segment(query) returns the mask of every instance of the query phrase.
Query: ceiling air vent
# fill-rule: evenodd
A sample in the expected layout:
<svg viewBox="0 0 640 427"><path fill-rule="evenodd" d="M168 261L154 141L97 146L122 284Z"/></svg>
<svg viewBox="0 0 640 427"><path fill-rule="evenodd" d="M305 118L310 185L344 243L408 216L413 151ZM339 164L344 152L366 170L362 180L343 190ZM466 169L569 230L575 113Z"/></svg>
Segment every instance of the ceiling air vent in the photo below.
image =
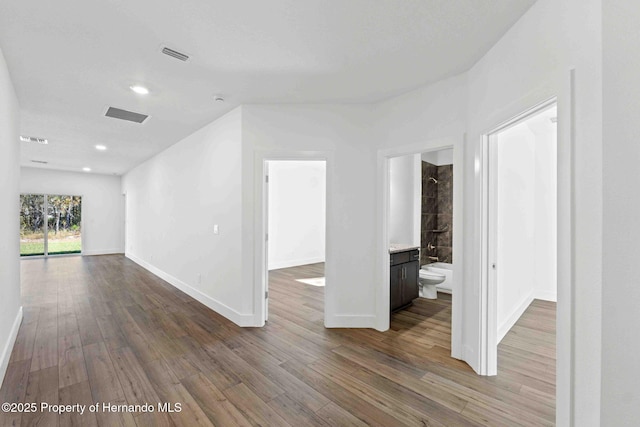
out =
<svg viewBox="0 0 640 427"><path fill-rule="evenodd" d="M146 115L121 109L110 107L106 110L105 116L118 119L125 120L137 123L142 123L150 116Z"/></svg>
<svg viewBox="0 0 640 427"><path fill-rule="evenodd" d="M35 160L31 160L31 162L41 164L48 164L48 162L47 161Z"/></svg>
<svg viewBox="0 0 640 427"><path fill-rule="evenodd" d="M40 144L44 145L48 144L48 140L47 139L34 137L28 136L20 136L19 139L23 142L31 142Z"/></svg>
<svg viewBox="0 0 640 427"><path fill-rule="evenodd" d="M164 54L185 62L189 59L189 56L185 54L167 47L166 46L162 48L161 52Z"/></svg>

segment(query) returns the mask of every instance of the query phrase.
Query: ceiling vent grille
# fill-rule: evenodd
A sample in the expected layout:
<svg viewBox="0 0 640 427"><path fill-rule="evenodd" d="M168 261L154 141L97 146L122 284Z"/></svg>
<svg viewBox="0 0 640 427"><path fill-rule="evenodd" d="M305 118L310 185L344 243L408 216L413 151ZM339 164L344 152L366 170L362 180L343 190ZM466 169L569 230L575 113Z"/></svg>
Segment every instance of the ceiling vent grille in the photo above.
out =
<svg viewBox="0 0 640 427"><path fill-rule="evenodd" d="M48 162L47 161L37 160L31 160L31 162L41 164L48 164Z"/></svg>
<svg viewBox="0 0 640 427"><path fill-rule="evenodd" d="M109 107L106 112L104 116L119 119L129 121L137 123L142 123L150 116L146 115L112 107Z"/></svg>
<svg viewBox="0 0 640 427"><path fill-rule="evenodd" d="M167 47L166 46L162 48L161 52L164 54L172 57L185 62L189 59L189 56L185 54Z"/></svg>
<svg viewBox="0 0 640 427"><path fill-rule="evenodd" d="M19 139L23 142L31 142L40 144L44 145L48 144L48 140L44 138L33 137L29 136L20 136Z"/></svg>

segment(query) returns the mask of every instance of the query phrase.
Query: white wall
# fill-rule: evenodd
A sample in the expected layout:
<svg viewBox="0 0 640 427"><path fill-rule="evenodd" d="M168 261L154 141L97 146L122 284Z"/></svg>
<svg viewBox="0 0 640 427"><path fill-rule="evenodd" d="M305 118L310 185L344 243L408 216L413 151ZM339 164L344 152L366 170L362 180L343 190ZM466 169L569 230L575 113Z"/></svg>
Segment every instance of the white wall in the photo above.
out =
<svg viewBox="0 0 640 427"><path fill-rule="evenodd" d="M19 241L19 222L18 218L19 206L19 141L18 137L19 107L13 86L2 51L0 49L0 152L0 198L4 201L0 206L0 255L0 352L0 377L3 381L22 316L20 290Z"/></svg>
<svg viewBox="0 0 640 427"><path fill-rule="evenodd" d="M640 157L640 146L637 141L640 130L640 86L638 80L640 73L640 56L637 49L640 44L640 7L636 1L603 0L603 61L604 87L603 170L604 200L602 254L603 275L602 300L602 426L640 426L640 394L638 390L640 382L640 368L638 364L638 354L640 350L640 336L637 329L640 324L640 272L638 268L640 257L640 199L639 195L640 171L638 164ZM590 244L598 245L601 240L593 239Z"/></svg>
<svg viewBox="0 0 640 427"><path fill-rule="evenodd" d="M557 137L556 126L548 119L558 114L553 107L497 134L495 146L497 153L497 259L497 312L498 342L502 339L534 299L557 301L557 210L556 145Z"/></svg>
<svg viewBox="0 0 640 427"><path fill-rule="evenodd" d="M374 105L375 123L375 130L379 148L387 148L402 145L420 144L429 141L452 138L461 138L466 129L467 113L467 74L462 74L415 90ZM446 148L446 144L441 147L433 148Z"/></svg>
<svg viewBox="0 0 640 427"><path fill-rule="evenodd" d="M535 137L524 122L498 134L495 146L497 153L496 173L497 177L496 200L497 227L496 231L497 245L497 310L498 342L503 338L532 300L535 284L535 239L535 192L536 184L535 155Z"/></svg>
<svg viewBox="0 0 640 427"><path fill-rule="evenodd" d="M127 194L127 221L126 252L127 256L238 324L258 326L265 322L260 313L263 296L256 287L262 272L259 261L262 257L254 243L262 226L262 161L296 152L319 153L320 158L326 159L327 197L325 324L331 326L374 327L376 322L374 288L375 228L375 145L371 144L371 109L366 106L290 106L248 105L236 109L132 170L123 177L123 189ZM220 235L213 235L213 224L220 224Z"/></svg>
<svg viewBox="0 0 640 427"><path fill-rule="evenodd" d="M244 208L243 213L243 247L256 248L252 260L248 253L243 265L254 265L254 270L244 269L244 283L253 286L260 276L260 246L257 241L261 227L262 197L260 193L263 159L276 158L301 152L313 157L326 158L327 188L327 218L325 276L325 325L329 327L374 327L376 320L375 287L377 283L375 266L376 244L375 234L376 168L375 145L373 141L371 108L367 106L302 105L297 106L247 105L242 107L243 181ZM262 301L262 296L256 291L254 302L256 308Z"/></svg>
<svg viewBox="0 0 640 427"><path fill-rule="evenodd" d="M545 113L542 122L534 125L529 122L527 124L533 133L535 140L535 184L534 213L535 223L534 244L535 248L534 267L535 276L534 291L534 298L549 301L557 301L557 125L552 123ZM551 109L551 115L557 117L557 108Z"/></svg>
<svg viewBox="0 0 640 427"><path fill-rule="evenodd" d="M423 161L433 164L437 166L446 165L450 165L454 163L454 157L453 149L444 149L440 150L422 153L421 157Z"/></svg>
<svg viewBox="0 0 640 427"><path fill-rule="evenodd" d="M390 181L389 216L389 244L399 244L420 245L421 187L421 162L419 154L415 154L391 158L389 167Z"/></svg>
<svg viewBox="0 0 640 427"><path fill-rule="evenodd" d="M253 289L241 280L243 271L247 270L250 248L244 251L241 242L242 197L241 187L241 111L239 107L196 132L127 173L123 178L123 187L127 200L126 255L211 308L241 325L253 324ZM214 234L212 227L219 224L219 234Z"/></svg>
<svg viewBox="0 0 640 427"><path fill-rule="evenodd" d="M20 194L54 194L82 196L82 255L94 255L118 253L124 253L124 202L121 189L121 178L117 176L57 171L38 168L22 167L20 171Z"/></svg>
<svg viewBox="0 0 640 427"><path fill-rule="evenodd" d="M321 262L325 260L326 163L322 161L269 161L269 195L268 218L269 223L268 258L268 266L269 270Z"/></svg>

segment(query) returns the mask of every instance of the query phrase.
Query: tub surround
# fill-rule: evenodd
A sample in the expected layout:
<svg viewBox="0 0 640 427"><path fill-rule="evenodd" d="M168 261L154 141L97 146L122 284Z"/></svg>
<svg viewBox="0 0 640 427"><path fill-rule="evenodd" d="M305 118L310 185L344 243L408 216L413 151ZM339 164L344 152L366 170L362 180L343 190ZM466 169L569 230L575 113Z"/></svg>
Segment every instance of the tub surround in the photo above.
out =
<svg viewBox="0 0 640 427"><path fill-rule="evenodd" d="M453 165L436 165L422 160L422 204L421 227L421 265L437 262L452 263L452 250L453 176Z"/></svg>
<svg viewBox="0 0 640 427"><path fill-rule="evenodd" d="M390 254L419 249L421 249L419 245L406 244L400 243L391 243L389 246L389 252Z"/></svg>

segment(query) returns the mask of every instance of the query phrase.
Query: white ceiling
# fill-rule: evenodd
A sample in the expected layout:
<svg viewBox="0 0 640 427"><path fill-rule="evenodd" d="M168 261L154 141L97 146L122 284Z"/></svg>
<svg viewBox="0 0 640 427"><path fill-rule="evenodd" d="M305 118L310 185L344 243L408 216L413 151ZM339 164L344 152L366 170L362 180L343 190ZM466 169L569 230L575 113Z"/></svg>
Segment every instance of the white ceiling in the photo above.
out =
<svg viewBox="0 0 640 427"><path fill-rule="evenodd" d="M95 172L121 174L238 105L250 103L366 103L378 101L469 69L536 0L173 0L57 0L1 0L0 5L0 45L6 57L22 111L21 134L49 139L49 146L22 143L22 165L37 166L30 160L46 160L50 169L78 170L87 165ZM143 125L103 117L107 105L151 115ZM189 54L192 60L184 63L159 53L162 44ZM148 86L153 93L143 98L128 89L136 82ZM214 103L213 94L222 94L227 102ZM95 151L94 144L109 146L106 152Z"/></svg>

